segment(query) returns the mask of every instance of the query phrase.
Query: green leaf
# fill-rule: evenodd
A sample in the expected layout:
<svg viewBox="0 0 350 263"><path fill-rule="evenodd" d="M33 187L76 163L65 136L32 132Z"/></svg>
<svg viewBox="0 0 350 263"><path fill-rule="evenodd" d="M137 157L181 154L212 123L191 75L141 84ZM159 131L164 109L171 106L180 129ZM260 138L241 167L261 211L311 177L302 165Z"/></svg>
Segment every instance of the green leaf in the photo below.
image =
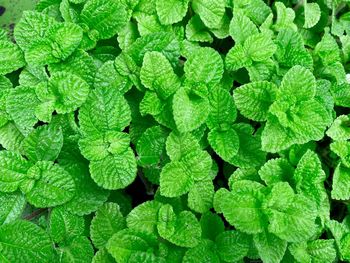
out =
<svg viewBox="0 0 350 263"><path fill-rule="evenodd" d="M219 189L216 193L214 199L214 203L220 203L220 209L223 213L226 220L237 229L248 234L252 234L261 233L267 225L267 219L262 212L262 205L261 203L263 196L260 192L263 186L256 182L244 180L232 184L233 188L231 193L225 189Z"/></svg>
<svg viewBox="0 0 350 263"><path fill-rule="evenodd" d="M241 260L248 254L250 239L251 239L248 235L243 233L239 231L229 230L230 231L225 231L220 234L216 237L215 242L217 247L217 251L221 259L226 262L233 262Z"/></svg>
<svg viewBox="0 0 350 263"><path fill-rule="evenodd" d="M194 211L200 213L204 213L208 211L212 208L213 204L214 190L214 186L212 181L199 181L194 184L191 188L188 194L188 207Z"/></svg>
<svg viewBox="0 0 350 263"><path fill-rule="evenodd" d="M52 261L54 256L53 247L50 239L47 233L42 229L33 223L27 221L21 220L17 220L7 224L0 226L0 256L4 262L17 262L30 263L34 261L37 262L48 262Z"/></svg>
<svg viewBox="0 0 350 263"><path fill-rule="evenodd" d="M225 12L225 1L223 0L213 1L215 0L196 0L192 1L192 7L195 13L197 13L200 17L206 26L210 28L216 28L218 27L223 16Z"/></svg>
<svg viewBox="0 0 350 263"><path fill-rule="evenodd" d="M123 229L126 228L126 224L125 219L121 213L118 205L114 203L107 202L98 209L94 217L91 222L90 231L91 239L95 247L101 249L106 246L109 240L114 234Z"/></svg>
<svg viewBox="0 0 350 263"><path fill-rule="evenodd" d="M58 252L60 256L60 260L62 263L81 262L91 262L92 259L94 254L94 250L88 238L83 236L79 236L79 237L74 238L68 245L60 247L58 250Z"/></svg>
<svg viewBox="0 0 350 263"><path fill-rule="evenodd" d="M346 200L350 199L350 194L348 190L350 186L350 169L341 164L339 164L336 168L334 172L332 184L332 188L331 195L332 199L341 200Z"/></svg>
<svg viewBox="0 0 350 263"><path fill-rule="evenodd" d="M223 62L218 52L211 48L207 47L197 49L187 57L184 68L186 78L197 85L200 83L204 84L210 87L215 85L219 83L222 78L224 70Z"/></svg>
<svg viewBox="0 0 350 263"><path fill-rule="evenodd" d="M50 212L49 231L51 237L54 241L56 243L70 242L74 238L83 234L85 226L84 218L73 214L67 211L62 207L56 207Z"/></svg>
<svg viewBox="0 0 350 263"><path fill-rule="evenodd" d="M10 73L26 65L23 54L19 47L8 41L6 41L0 40L0 74L3 75Z"/></svg>
<svg viewBox="0 0 350 263"><path fill-rule="evenodd" d="M166 99L180 88L181 84L180 80L174 72L171 65L167 59L162 53L158 52L147 52L144 57L144 58L140 74L140 78L143 85L147 88L156 92L160 98Z"/></svg>
<svg viewBox="0 0 350 263"><path fill-rule="evenodd" d="M19 154L7 151L0 151L0 186L1 192L12 192L16 191L19 187L22 181L26 179L26 174L31 165L27 161L19 155Z"/></svg>
<svg viewBox="0 0 350 263"><path fill-rule="evenodd" d="M157 14L161 23L165 25L168 25L173 24L179 22L185 17L188 7L189 0L179 0L181 1L175 0L157 0L156 2L156 6Z"/></svg>
<svg viewBox="0 0 350 263"><path fill-rule="evenodd" d="M40 102L37 97L35 93L35 89L32 87L24 87L20 86L15 89L11 89L6 101L6 109L12 119L16 124L20 131L25 135L29 134L38 120L35 115L35 108Z"/></svg>
<svg viewBox="0 0 350 263"><path fill-rule="evenodd" d="M266 121L270 106L275 101L278 90L275 84L265 81L260 82L253 82L243 85L238 88L234 90L234 97L235 103L237 107L241 114L247 118L251 119L255 121Z"/></svg>
<svg viewBox="0 0 350 263"><path fill-rule="evenodd" d="M255 34L258 34L258 30L255 24L242 12L238 10L234 12L233 17L230 23L230 29L229 27L230 36L232 37L236 44L243 44L248 37Z"/></svg>
<svg viewBox="0 0 350 263"><path fill-rule="evenodd" d="M148 252L150 249L154 249L157 243L156 236L150 234L137 231L130 229L124 229L113 235L111 239L108 242L106 247L109 253L115 258L117 262L129 262L130 258L134 255L139 254L147 256L153 255L152 251Z"/></svg>
<svg viewBox="0 0 350 263"><path fill-rule="evenodd" d="M53 18L45 14L33 11L24 11L22 16L20 20L16 26L14 31L14 35L17 43L22 50L27 50L31 46L33 42L44 39L46 36L49 28L57 23Z"/></svg>
<svg viewBox="0 0 350 263"><path fill-rule="evenodd" d="M259 33L261 34L257 34L249 36L246 40L244 44L244 48L247 56L253 60L258 62L260 61L264 61L268 59L275 53L277 48L270 35L263 33Z"/></svg>
<svg viewBox="0 0 350 263"><path fill-rule="evenodd" d="M23 154L30 160L34 162L39 161L52 161L56 160L60 152L63 145L63 136L62 129L56 126L50 125L42 126L37 128L33 131L23 140L22 144Z"/></svg>
<svg viewBox="0 0 350 263"><path fill-rule="evenodd" d="M119 74L118 72L115 68L114 63L113 61L108 61L102 65L98 70L96 73L94 81L94 87L97 89L106 89L110 88L115 89L119 91L123 94L130 90L132 86L132 82L126 77Z"/></svg>
<svg viewBox="0 0 350 263"><path fill-rule="evenodd" d="M169 197L173 197L180 196L188 192L191 188L194 183L194 179L192 174L188 172L186 165L182 162L177 161L173 161L173 162L166 164L162 170L160 177L160 191L163 196Z"/></svg>
<svg viewBox="0 0 350 263"><path fill-rule="evenodd" d="M245 168L250 167L261 166L265 161L266 157L266 153L261 150L261 142L260 135L256 134L253 135L254 129L248 124L242 123L232 125L238 135L239 139L239 144L238 153L231 159L229 163L239 167Z"/></svg>
<svg viewBox="0 0 350 263"><path fill-rule="evenodd" d="M348 126L349 120L350 120L348 116L346 115L341 115L336 118L331 126L327 131L326 134L334 140L339 141L346 140L350 139L350 130Z"/></svg>
<svg viewBox="0 0 350 263"><path fill-rule="evenodd" d="M114 263L116 262L112 256L111 253L110 255L106 249L102 249L102 250L97 251L95 255L92 260L92 263Z"/></svg>
<svg viewBox="0 0 350 263"><path fill-rule="evenodd" d="M209 30L204 24L198 15L194 15L189 21L186 26L186 37L189 41L198 42L209 42L209 43L213 42L213 38L210 33Z"/></svg>
<svg viewBox="0 0 350 263"><path fill-rule="evenodd" d="M316 225L315 221L317 213L315 205L311 200L301 195L295 195L295 196L291 203L284 211L272 210L269 216L269 225L268 230L280 238L289 242L299 242L307 240L315 234L316 229Z"/></svg>
<svg viewBox="0 0 350 263"><path fill-rule="evenodd" d="M79 140L79 145L81 153L86 158L91 161L98 161L108 157L109 154L115 155L124 153L129 148L130 144L130 139L128 134L126 133L115 131L107 131L103 136L99 134L95 134L89 135Z"/></svg>
<svg viewBox="0 0 350 263"><path fill-rule="evenodd" d="M282 182L291 182L294 174L294 169L292 165L285 159L281 158L277 158L275 159L271 159L266 162L260 169L259 171L259 175L264 182L268 185L277 184L275 183Z"/></svg>
<svg viewBox="0 0 350 263"><path fill-rule="evenodd" d="M165 147L167 133L159 126L154 126L147 129L141 136L136 146L136 150L138 155L138 164L142 166L153 165L159 163L162 157Z"/></svg>
<svg viewBox="0 0 350 263"><path fill-rule="evenodd" d="M293 22L295 18L295 13L293 9L285 6L282 2L275 2L275 6L277 14L277 18L275 24L274 23L274 28L279 31L283 30L284 29L291 29L295 31L297 30L297 27Z"/></svg>
<svg viewBox="0 0 350 263"><path fill-rule="evenodd" d="M53 98L55 102L54 105L55 110L60 114L67 113L74 111L84 103L88 96L89 92L89 86L84 80L77 76L72 74L67 74L63 72L52 75L48 83L47 92L48 90L48 96Z"/></svg>
<svg viewBox="0 0 350 263"><path fill-rule="evenodd" d="M281 262L282 259L285 253L287 246L287 242L279 238L273 234L269 233L265 230L264 232L254 235L253 240L254 240L254 244L257 249L260 256L263 261L264 262L268 263Z"/></svg>
<svg viewBox="0 0 350 263"><path fill-rule="evenodd" d="M209 102L207 98L203 96L198 96L197 94L193 94L193 91L189 90L185 88L181 88L175 93L173 101L173 105L174 119L178 130L183 133L192 131L196 129L202 125L206 120L208 116L209 110Z"/></svg>
<svg viewBox="0 0 350 263"><path fill-rule="evenodd" d="M81 128L83 134L97 134L102 133L113 130L117 131L121 131L127 126L128 126L131 120L131 115L130 108L125 99L116 89L99 88L92 91L89 96L86 102L82 107L79 112L79 120Z"/></svg>
<svg viewBox="0 0 350 263"><path fill-rule="evenodd" d="M274 209L280 211L282 211L289 207L293 199L295 194L293 188L286 182L279 182L275 184L274 184L269 194L267 194L266 198L263 202L263 206L269 208Z"/></svg>
<svg viewBox="0 0 350 263"><path fill-rule="evenodd" d="M193 135L194 134L188 133L184 133L180 134L175 132L172 132L168 137L166 143L166 148L167 154L170 158L173 161L177 161L184 157L185 156L200 149L199 143Z"/></svg>
<svg viewBox="0 0 350 263"><path fill-rule="evenodd" d="M161 52L168 60L174 67L178 64L178 60L180 53L180 46L179 42L177 38L173 33L163 32L158 32L156 33L148 34L137 39L128 49L128 53L135 62L137 66L141 66L144 58L145 54L150 51L154 51Z"/></svg>
<svg viewBox="0 0 350 263"><path fill-rule="evenodd" d="M73 179L69 173L59 166L51 162L45 161L39 161L27 171L27 175L31 180L35 180L32 185L29 189L23 189L25 191L28 202L37 207L47 207L60 205L65 203L72 199L76 192L75 184Z"/></svg>
<svg viewBox="0 0 350 263"><path fill-rule="evenodd" d="M0 202L2 205L0 211L0 226L4 224L7 224L14 221L19 218L22 214L26 204L26 201L24 195L18 191L17 192L11 193L6 193L0 192Z"/></svg>
<svg viewBox="0 0 350 263"><path fill-rule="evenodd" d="M130 147L123 153L114 155L110 155L105 158L101 160L90 162L90 168L91 176L97 184L105 189L115 190L124 188L129 185L133 182L136 176L137 169L136 160L133 152Z"/></svg>
<svg viewBox="0 0 350 263"><path fill-rule="evenodd" d="M294 243L289 246L289 250L294 257L297 262L321 262L319 263L334 262L337 256L336 250L334 246L334 240L331 239L327 240L317 239L312 241L299 243Z"/></svg>
<svg viewBox="0 0 350 263"><path fill-rule="evenodd" d="M139 205L132 210L128 215L126 221L127 219L127 224L128 228L143 232L149 232L147 233L157 234L157 230L158 212L162 204L156 201L148 201Z"/></svg>
<svg viewBox="0 0 350 263"><path fill-rule="evenodd" d="M304 10L305 20L304 24L304 28L311 28L315 26L317 24L321 17L321 11L320 6L316 3L306 3L306 1L305 0Z"/></svg>
<svg viewBox="0 0 350 263"><path fill-rule="evenodd" d="M163 205L159 210L157 227L159 235L163 238L174 244L178 246L185 247L195 247L199 243L201 234L201 227L194 214L188 211L183 211L179 214L175 214L171 205Z"/></svg>
<svg viewBox="0 0 350 263"><path fill-rule="evenodd" d="M238 135L234 129L233 128L229 128L225 130L220 130L219 128L215 128L210 131L208 135L208 141L210 145L217 154L224 160L230 162L233 157L238 153L239 149L239 139Z"/></svg>
<svg viewBox="0 0 350 263"><path fill-rule="evenodd" d="M248 55L247 57L246 51L243 45L237 44L232 48L230 49L226 56L225 63L226 69L230 70L231 71L235 71L239 69L244 67L248 67L252 65L252 60Z"/></svg>
<svg viewBox="0 0 350 263"><path fill-rule="evenodd" d="M81 22L88 26L89 30L89 36L93 36L94 40L102 39L106 39L110 38L116 34L125 26L128 21L128 16L126 11L126 7L120 2L111 2L107 0L90 0L85 4L80 16Z"/></svg>
<svg viewBox="0 0 350 263"><path fill-rule="evenodd" d="M183 263L200 262L204 262L219 263L220 261L219 257L216 252L215 249L215 245L212 241L206 240L201 240L201 242L197 246L186 251L186 252L183 258Z"/></svg>
<svg viewBox="0 0 350 263"><path fill-rule="evenodd" d="M217 127L221 127L221 125L226 123L230 124L234 122L236 118L237 114L236 108L232 97L229 92L218 86L211 88L209 94L210 112L206 122L209 128L212 129Z"/></svg>

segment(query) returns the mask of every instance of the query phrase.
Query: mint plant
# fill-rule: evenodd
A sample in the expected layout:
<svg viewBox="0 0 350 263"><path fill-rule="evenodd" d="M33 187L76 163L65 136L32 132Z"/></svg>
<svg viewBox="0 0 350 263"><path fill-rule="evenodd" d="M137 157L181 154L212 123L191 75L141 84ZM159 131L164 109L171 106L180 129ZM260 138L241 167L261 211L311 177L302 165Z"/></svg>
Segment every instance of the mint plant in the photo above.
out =
<svg viewBox="0 0 350 263"><path fill-rule="evenodd" d="M349 19L350 2L343 0L296 1L230 0L38 0L35 10L24 11L13 32L0 30L0 262L17 263L73 262L90 263L161 263L282 262L315 263L350 262L350 93L349 68L350 54Z"/></svg>

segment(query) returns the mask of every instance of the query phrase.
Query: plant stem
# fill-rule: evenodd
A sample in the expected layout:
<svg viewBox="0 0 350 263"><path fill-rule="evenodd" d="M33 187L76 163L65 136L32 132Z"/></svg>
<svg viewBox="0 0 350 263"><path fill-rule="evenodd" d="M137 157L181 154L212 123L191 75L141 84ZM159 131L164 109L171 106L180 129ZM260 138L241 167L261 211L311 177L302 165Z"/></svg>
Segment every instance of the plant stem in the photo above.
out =
<svg viewBox="0 0 350 263"><path fill-rule="evenodd" d="M30 214L25 216L24 218L25 220L29 220L29 221L38 216L47 211L47 208L41 208L36 210L35 210Z"/></svg>

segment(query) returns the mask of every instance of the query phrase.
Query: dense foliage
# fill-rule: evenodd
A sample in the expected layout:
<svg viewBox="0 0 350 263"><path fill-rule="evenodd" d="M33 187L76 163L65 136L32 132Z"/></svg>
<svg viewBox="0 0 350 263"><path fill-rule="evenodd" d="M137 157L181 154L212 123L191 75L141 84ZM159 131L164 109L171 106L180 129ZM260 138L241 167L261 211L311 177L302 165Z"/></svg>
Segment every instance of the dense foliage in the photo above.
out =
<svg viewBox="0 0 350 263"><path fill-rule="evenodd" d="M346 73L350 68L350 0L293 1L233 0L39 0L35 11L25 11L14 29L13 39L2 29L0 37L0 262L10 263L75 262L114 263L194 263L247 262L259 260L269 263L287 262L318 263L350 261L350 81Z"/></svg>

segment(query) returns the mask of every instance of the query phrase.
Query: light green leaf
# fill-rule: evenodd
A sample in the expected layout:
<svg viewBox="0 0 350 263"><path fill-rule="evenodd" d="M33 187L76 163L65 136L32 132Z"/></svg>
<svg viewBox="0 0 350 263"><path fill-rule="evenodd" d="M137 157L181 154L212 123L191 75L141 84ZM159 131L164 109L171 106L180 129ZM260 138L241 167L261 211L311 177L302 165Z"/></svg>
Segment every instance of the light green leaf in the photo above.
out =
<svg viewBox="0 0 350 263"><path fill-rule="evenodd" d="M202 125L206 120L208 116L209 112L209 102L206 96L199 96L192 91L185 88L180 88L174 96L173 101L173 105L174 119L178 130L183 133L192 131L196 129Z"/></svg>
<svg viewBox="0 0 350 263"><path fill-rule="evenodd" d="M110 155L103 159L98 161L92 161L90 164L90 168L91 176L96 183L100 186L106 189L115 190L124 188L132 183L135 179L137 170L136 161L135 157L130 147L125 152L120 154L114 155Z"/></svg>
<svg viewBox="0 0 350 263"><path fill-rule="evenodd" d="M234 12L233 17L230 23L230 27L229 31L231 36L235 42L235 44L243 44L248 37L255 34L258 34L258 30L255 24L242 12L238 10Z"/></svg>
<svg viewBox="0 0 350 263"><path fill-rule="evenodd" d="M127 13L126 8L121 2L117 1L110 2L109 0L90 0L85 4L80 16L81 22L88 26L89 30L89 36L94 36L95 40L102 39L106 39L110 38L116 34L125 26L128 21L128 17Z"/></svg>
<svg viewBox="0 0 350 263"><path fill-rule="evenodd" d="M197 13L200 17L206 26L210 28L216 28L218 27L223 16L225 12L225 1L223 0L216 0L218 1L210 0L195 0L193 1L192 2L192 7L195 13Z"/></svg>
<svg viewBox="0 0 350 263"><path fill-rule="evenodd" d="M64 209L64 207L56 207L50 212L49 231L51 237L54 241L56 243L69 242L76 237L82 235L84 231L85 225L84 218L76 215L72 214Z"/></svg>
<svg viewBox="0 0 350 263"><path fill-rule="evenodd" d="M46 37L48 29L53 25L57 23L53 18L45 14L33 11L24 11L21 19L16 26L14 31L14 35L17 43L22 50L27 50L31 46L33 42L44 39Z"/></svg>
<svg viewBox="0 0 350 263"><path fill-rule="evenodd" d="M287 242L279 238L273 234L269 233L266 231L263 232L258 234L253 237L255 247L256 247L260 256L264 263L270 263L281 262L282 259L285 253L287 246Z"/></svg>
<svg viewBox="0 0 350 263"><path fill-rule="evenodd" d="M156 92L160 98L166 99L180 88L181 84L180 80L174 72L171 65L167 59L162 53L158 52L147 52L144 57L143 63L140 74L141 81L143 85L147 88Z"/></svg>
<svg viewBox="0 0 350 263"><path fill-rule="evenodd" d="M186 78L197 85L200 83L204 84L210 87L215 85L219 83L223 76L224 68L223 62L218 52L211 48L207 47L197 49L187 57L184 68Z"/></svg>
<svg viewBox="0 0 350 263"><path fill-rule="evenodd" d="M189 0L157 0L156 3L156 8L159 19L162 24L167 25L173 24L179 22L183 19L187 12Z"/></svg>
<svg viewBox="0 0 350 263"><path fill-rule="evenodd" d="M317 262L321 263L334 262L337 256L333 238L328 240L319 239L313 241L298 243L294 243L289 246L289 250L294 257L296 261L301 263L304 262Z"/></svg>
<svg viewBox="0 0 350 263"><path fill-rule="evenodd" d="M259 175L264 182L268 185L277 184L275 183L282 182L291 182L294 174L294 169L290 163L285 159L281 158L277 158L275 159L271 159L266 162L260 169L259 171Z"/></svg>
<svg viewBox="0 0 350 263"><path fill-rule="evenodd" d="M261 202L263 197L260 191L264 185L252 181L242 180L232 184L232 192L222 189L217 191L214 197L214 203L220 203L219 208L223 213L226 220L237 229L248 234L252 234L261 233L267 225L267 218L262 212Z"/></svg>
<svg viewBox="0 0 350 263"><path fill-rule="evenodd" d="M163 196L169 197L173 197L180 196L188 192L191 188L194 183L194 179L192 174L188 172L186 165L182 162L177 161L173 161L173 162L166 164L162 170L160 177L160 191Z"/></svg>
<svg viewBox="0 0 350 263"><path fill-rule="evenodd" d="M239 139L239 144L238 153L231 159L229 163L239 167L244 168L260 166L265 162L266 157L266 153L261 150L261 140L259 134L254 134L254 129L249 124L242 123L232 125L238 135Z"/></svg>
<svg viewBox="0 0 350 263"><path fill-rule="evenodd" d="M19 86L16 88L11 90L7 98L6 103L6 109L9 114L21 132L25 135L29 134L30 131L33 130L33 127L36 123L38 121L35 115L35 108L40 102L37 97L35 93L35 89L32 87L25 87Z"/></svg>
<svg viewBox="0 0 350 263"><path fill-rule="evenodd" d="M171 32L172 30L171 26L169 25L162 25L159 20L157 15L154 14L150 15L142 13L137 13L133 15L137 22L138 30L139 34L142 36L153 33L162 32L160 31L167 32Z"/></svg>
<svg viewBox="0 0 350 263"><path fill-rule="evenodd" d="M284 2L275 2L275 6L277 14L277 18L275 23L273 27L278 31L285 29L291 29L295 31L297 30L297 27L293 22L295 18L295 13L293 9L288 7L288 8L282 3Z"/></svg>
<svg viewBox="0 0 350 263"><path fill-rule="evenodd" d="M25 191L28 202L37 207L47 207L60 205L65 203L72 199L76 192L75 184L73 179L71 175L66 171L58 165L52 162L44 161L38 161L35 165L30 168L27 173L27 176L33 180L35 180L32 186L28 189L23 189Z"/></svg>
<svg viewBox="0 0 350 263"><path fill-rule="evenodd" d="M157 234L157 228L158 212L162 204L156 201L148 201L141 204L136 207L128 214L127 219L127 224L128 228L143 232L149 232L147 233Z"/></svg>
<svg viewBox="0 0 350 263"><path fill-rule="evenodd" d="M110 154L114 155L123 153L129 148L130 144L130 139L128 134L126 133L115 131L107 131L103 136L99 134L95 134L89 135L79 140L79 145L81 153L84 157L91 161L97 161L101 160L105 158Z"/></svg>
<svg viewBox="0 0 350 263"><path fill-rule="evenodd" d="M97 251L93 259L92 258L92 263L115 263L116 261L114 259L111 254L110 255L106 249L102 249L102 250Z"/></svg>
<svg viewBox="0 0 350 263"><path fill-rule="evenodd" d="M57 73L51 76L48 85L48 90L49 94L55 98L55 102L54 106L56 111L61 114L70 112L74 111L84 103L88 96L89 92L89 85L82 79L73 74L69 74L63 72Z"/></svg>
<svg viewBox="0 0 350 263"><path fill-rule="evenodd" d="M27 221L21 220L17 220L7 224L0 226L0 256L3 262L15 262L32 263L33 261L38 262L48 262L52 261L54 256L53 247L50 239L48 235L44 230L33 223Z"/></svg>
<svg viewBox="0 0 350 263"><path fill-rule="evenodd" d="M280 238L289 242L300 242L308 239L315 234L316 229L316 225L315 220L317 215L317 211L314 203L309 199L301 195L295 195L295 196L288 208L287 207L284 211L272 210L269 215L269 225L268 230Z"/></svg>
<svg viewBox="0 0 350 263"><path fill-rule="evenodd" d="M12 192L16 191L19 187L22 181L26 179L26 173L30 167L30 163L19 155L19 154L7 151L0 151L0 186L1 192Z"/></svg>
<svg viewBox="0 0 350 263"><path fill-rule="evenodd" d="M81 128L83 134L96 134L103 133L110 130L121 131L127 126L128 126L131 120L131 115L130 108L127 102L123 96L115 89L98 88L91 92L86 102L82 107L79 112L79 120Z"/></svg>
<svg viewBox="0 0 350 263"><path fill-rule="evenodd" d="M247 56L253 60L258 62L260 61L264 61L268 59L276 52L277 48L276 44L275 44L271 38L271 36L265 33L259 33L261 34L257 34L249 36L246 40L244 44L244 48Z"/></svg>
<svg viewBox="0 0 350 263"><path fill-rule="evenodd" d="M235 103L238 109L242 115L246 117L255 121L266 121L268 113L270 107L275 100L278 90L277 86L275 84L265 81L259 82L253 82L243 85L238 88L234 90L234 95Z"/></svg>
<svg viewBox="0 0 350 263"><path fill-rule="evenodd" d="M230 162L233 157L238 153L239 149L239 139L238 135L234 129L229 127L228 129L222 130L218 128L213 129L209 132L208 137L208 141L210 145L217 154L224 160L228 162Z"/></svg>
<svg viewBox="0 0 350 263"><path fill-rule="evenodd" d="M167 204L162 206L159 210L157 227L159 235L163 238L174 244L178 246L185 247L195 247L199 243L201 235L201 227L194 214L188 211L181 211L178 215L174 213L172 206Z"/></svg>
<svg viewBox="0 0 350 263"><path fill-rule="evenodd" d="M263 202L263 206L267 208L269 208L280 211L283 211L289 207L293 199L295 194L293 188L286 182L279 182L275 184L274 184L270 192L270 193L267 194L266 198Z"/></svg>
<svg viewBox="0 0 350 263"><path fill-rule="evenodd" d="M114 234L123 229L126 228L126 224L125 219L121 213L118 205L114 203L107 202L98 209L94 217L91 221L90 230L91 239L95 247L101 249L106 246L108 241Z"/></svg>
<svg viewBox="0 0 350 263"><path fill-rule="evenodd" d="M212 208L213 204L214 190L214 186L212 181L199 181L194 184L191 188L188 194L188 207L194 211L200 213L204 213L208 211Z"/></svg>
<svg viewBox="0 0 350 263"><path fill-rule="evenodd" d="M316 3L306 3L306 1L305 0L304 9L304 13L305 17L304 28L311 28L315 26L317 24L321 17L321 11L320 6Z"/></svg>
<svg viewBox="0 0 350 263"><path fill-rule="evenodd" d="M350 184L350 169L341 164L339 164L336 168L333 175L332 189L331 193L332 199L341 200L346 200L350 199L350 194L349 190Z"/></svg>
<svg viewBox="0 0 350 263"><path fill-rule="evenodd" d="M30 160L34 162L39 161L54 161L58 156L60 152L63 145L63 134L61 128L53 125L47 125L45 126L41 126L37 128L33 131L23 140L22 144L23 154Z"/></svg>
<svg viewBox="0 0 350 263"><path fill-rule="evenodd" d="M220 260L218 255L215 250L215 245L212 241L208 240L201 240L199 244L195 247L188 249L185 254L182 261L183 263L202 262L220 263Z"/></svg>
<svg viewBox="0 0 350 263"><path fill-rule="evenodd" d="M243 259L248 254L250 239L251 239L248 235L238 231L231 230L223 232L216 237L215 242L217 247L217 251L221 259L226 262L235 262Z"/></svg>
<svg viewBox="0 0 350 263"><path fill-rule="evenodd" d="M167 154L173 162L174 161L178 161L184 157L192 152L197 152L200 148L199 144L195 137L190 133L184 133L180 134L175 132L172 132L168 137L166 143L166 148Z"/></svg>
<svg viewBox="0 0 350 263"><path fill-rule="evenodd" d="M194 15L189 21L186 26L186 37L189 41L198 42L209 42L209 43L213 42L213 38L210 33L209 30L203 23L198 15Z"/></svg>
<svg viewBox="0 0 350 263"><path fill-rule="evenodd" d="M348 127L350 119L349 118L347 115L339 115L334 121L330 128L326 132L328 136L337 141L346 140L350 139L350 128Z"/></svg>
<svg viewBox="0 0 350 263"><path fill-rule="evenodd" d="M19 47L12 43L8 41L6 41L0 40L0 75L4 75L8 73L10 73L26 65L23 54Z"/></svg>
<svg viewBox="0 0 350 263"><path fill-rule="evenodd" d="M151 251L147 253L150 249L154 249L158 242L155 236L150 234L137 231L130 229L124 229L113 235L111 239L108 242L106 247L109 253L115 258L117 262L125 263L129 261L132 256L136 254L146 255L153 254Z"/></svg>
<svg viewBox="0 0 350 263"><path fill-rule="evenodd" d="M88 238L83 236L80 236L75 238L66 246L59 247L58 252L60 255L60 262L65 263L72 263L87 262L91 262L94 254L94 250Z"/></svg>
<svg viewBox="0 0 350 263"><path fill-rule="evenodd" d="M0 192L0 202L2 205L0 211L0 226L4 224L7 224L19 218L22 214L26 204L26 201L24 196L21 192L17 191L18 192L10 193L6 193Z"/></svg>
<svg viewBox="0 0 350 263"><path fill-rule="evenodd" d="M130 90L132 86L132 82L126 77L119 74L117 70L115 69L113 61L108 61L102 65L98 70L96 73L94 81L94 87L97 89L115 89L119 91L119 92L123 94Z"/></svg>
<svg viewBox="0 0 350 263"><path fill-rule="evenodd" d="M210 112L206 122L209 128L213 129L217 127L221 127L222 124L230 124L234 122L236 118L237 114L236 108L232 97L229 92L218 86L216 86L209 90L209 94Z"/></svg>
<svg viewBox="0 0 350 263"><path fill-rule="evenodd" d="M144 166L156 164L161 160L165 147L167 133L159 126L154 126L147 129L141 136L136 146L136 150L138 155L138 165Z"/></svg>
<svg viewBox="0 0 350 263"><path fill-rule="evenodd" d="M232 48L230 49L226 56L225 63L226 69L230 70L231 71L235 71L239 69L244 67L248 67L252 65L252 60L248 55L247 57L246 51L243 45L237 44Z"/></svg>

